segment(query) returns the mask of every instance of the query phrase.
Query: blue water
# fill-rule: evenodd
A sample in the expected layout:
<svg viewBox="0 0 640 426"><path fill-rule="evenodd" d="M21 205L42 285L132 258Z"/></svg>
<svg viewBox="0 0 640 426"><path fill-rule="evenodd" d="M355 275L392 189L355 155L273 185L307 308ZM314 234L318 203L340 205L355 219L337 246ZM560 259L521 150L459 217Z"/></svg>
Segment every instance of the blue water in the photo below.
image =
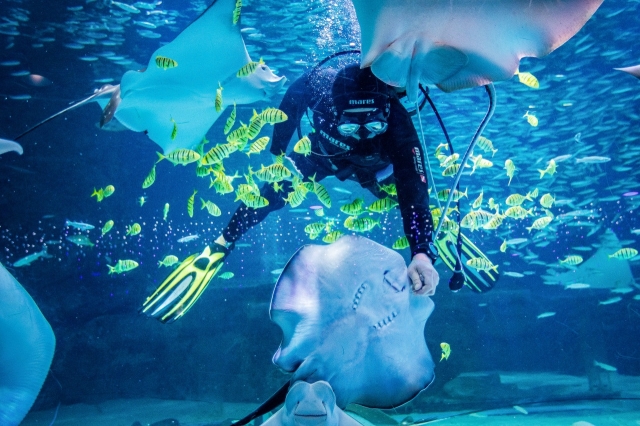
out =
<svg viewBox="0 0 640 426"><path fill-rule="evenodd" d="M141 132L99 130L100 110L92 103L42 126L22 139L25 155L5 154L0 159L0 259L32 295L54 329L58 343L50 375L34 409L123 398L151 398L260 402L287 380L269 361L281 338L280 330L267 319L270 296L277 273L300 245L310 243L303 227L317 219L309 207L318 204L313 195L294 213L286 206L244 236L222 270L235 273L231 280L215 279L195 307L180 321L168 326L136 314L144 298L163 281L169 269L158 269L157 263L170 253L183 259L217 238L237 206L233 194L218 197L209 187L209 180L196 178L193 168L158 163L156 184L145 190L140 186L156 160L157 146ZM640 171L640 81L612 68L636 65L640 60L637 36L640 31L639 2L606 2L575 37L544 59L523 59L519 70L533 73L541 83L536 91L514 80L496 83L498 106L484 135L493 141L497 154L483 153L495 165L462 176L461 189L468 188L469 200L463 198L462 211L468 214L471 202L483 191L485 208L489 197L503 204L507 195L537 190L555 196L554 220L545 230L528 232L533 216L521 221L508 219L495 231L464 231L504 274L493 291L477 295L467 288L455 295L446 288L450 273L440 264L441 283L434 298L436 308L426 327L427 343L435 359L440 357L440 341L451 344L452 356L437 366L435 383L419 397L426 408L443 401L451 407L483 407L482 401L446 395L445 384L463 372L480 371L550 372L592 378L606 373L593 366L593 360L614 366L621 375L640 376L640 303L638 259L628 262L633 279L579 290L563 288L572 282L554 282L549 276L571 270L558 263L568 255L581 255L586 262L598 249L609 228L622 246L640 250ZM0 137L11 139L39 121L87 95L111 78L115 85L127 69L140 69L162 43L168 43L206 8L204 2L165 1L155 9L167 12L144 18L159 25L151 30L135 23L144 15L132 16L105 1L24 1L3 1L0 8L0 62L18 61L18 65L0 65ZM243 35L252 59L262 57L276 72L292 81L322 58L339 51L359 47L359 36L351 7L326 1L295 2L253 1L243 9ZM433 87L430 92L458 152L464 151L487 108L486 92L479 88L446 94ZM451 181L442 177L433 150L445 139L429 106L422 111L425 142L439 191ZM345 220L337 207L362 195L368 204L376 199L353 182L323 181L334 203L327 215ZM364 235L389 247L403 233L398 209L379 216L382 226ZM195 188L216 202L224 214L212 219L197 201L194 218L187 216L186 203ZM85 233L96 246L79 248L64 238L81 232L64 227L65 219L92 223L97 229ZM41 249L45 241L53 258L39 260L25 268L10 268L18 259ZM135 259L141 266L127 274L109 276L107 265L119 259ZM270 102L239 107L238 115L246 123L255 109L278 105L282 92ZM228 174L245 170L250 160L239 154L224 162ZM90 196L94 188L115 185L116 194L100 203ZM552 158L572 155L557 164L557 174L540 180L539 173ZM52 83L38 88L28 83L21 70L46 77ZM502 165L510 157L518 168L510 187ZM125 237L125 226L137 222L143 227L140 236ZM575 161L592 155L611 159L601 164L583 164ZM227 111L208 133L213 141L221 132ZM536 114L540 125L532 128L523 117L527 110ZM102 238L99 230L107 220L115 220L115 228ZM517 238L527 239L500 252L502 241ZM617 390L594 386L594 395L615 395ZM251 157L250 164L270 163L267 153ZM177 238L199 233L199 239L182 245ZM165 202L171 205L168 221L161 220ZM500 403L511 405L520 402L499 394ZM605 264L594 267L594 277L609 267ZM545 215L536 201L535 205L535 218ZM599 303L618 295L622 300L609 304ZM141 195L148 198L142 207L136 202ZM120 64L107 58L121 55ZM556 315L538 319L546 311Z"/></svg>

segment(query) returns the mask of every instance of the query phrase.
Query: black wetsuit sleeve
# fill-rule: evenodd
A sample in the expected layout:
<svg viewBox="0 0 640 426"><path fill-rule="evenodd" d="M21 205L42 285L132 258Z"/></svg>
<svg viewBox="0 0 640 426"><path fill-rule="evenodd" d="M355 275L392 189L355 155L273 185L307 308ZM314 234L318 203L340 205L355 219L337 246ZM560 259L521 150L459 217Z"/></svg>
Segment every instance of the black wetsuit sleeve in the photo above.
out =
<svg viewBox="0 0 640 426"><path fill-rule="evenodd" d="M279 155L283 152L287 152L288 145L292 136L296 130L301 119L307 108L309 93L307 89L307 79L303 77L296 80L289 88L286 92L280 104L279 109L285 113L288 117L286 121L274 125L272 140L270 151L273 155Z"/></svg>
<svg viewBox="0 0 640 426"><path fill-rule="evenodd" d="M432 241L433 221L429 206L429 197L426 171L424 169L424 156L418 136L410 116L396 99L392 103L388 129L385 136L384 148L393 166L399 205L403 221L404 231L410 245L412 257L417 253L428 253L428 243Z"/></svg>

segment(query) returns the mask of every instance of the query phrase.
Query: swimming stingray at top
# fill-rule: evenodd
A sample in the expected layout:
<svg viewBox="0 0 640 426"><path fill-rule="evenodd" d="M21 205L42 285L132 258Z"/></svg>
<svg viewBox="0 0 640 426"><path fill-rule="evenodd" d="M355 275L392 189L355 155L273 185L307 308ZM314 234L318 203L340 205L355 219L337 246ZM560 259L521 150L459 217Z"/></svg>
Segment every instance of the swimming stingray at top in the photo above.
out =
<svg viewBox="0 0 640 426"><path fill-rule="evenodd" d="M185 29L171 42L153 52L145 71L126 71L119 86L108 86L96 92L89 100L99 102L104 108L101 125L105 124L114 118L130 130L144 132L167 153L179 148L193 148L200 142L227 106L245 104L265 100L276 94L284 85L286 78L276 76L265 64L255 62L255 70L240 77L236 75L240 69L252 62L241 35L239 23L234 23L235 0L216 0L205 12ZM217 91L222 86L223 107L217 112L215 103Z"/></svg>
<svg viewBox="0 0 640 426"><path fill-rule="evenodd" d="M483 85L493 82L512 78L518 69L520 59L524 57L542 57L559 47L576 34L599 7L604 0L352 0L361 29L362 49L361 67L371 66L373 73L384 82L397 87L406 87L409 99L415 101L419 84L434 84L446 92Z"/></svg>

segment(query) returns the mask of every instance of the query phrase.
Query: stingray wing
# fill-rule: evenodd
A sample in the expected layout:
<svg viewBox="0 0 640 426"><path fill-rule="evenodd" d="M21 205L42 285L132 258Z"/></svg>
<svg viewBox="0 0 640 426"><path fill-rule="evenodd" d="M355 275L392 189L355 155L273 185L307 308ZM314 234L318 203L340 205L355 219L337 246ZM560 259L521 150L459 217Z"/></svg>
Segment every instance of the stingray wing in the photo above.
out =
<svg viewBox="0 0 640 426"><path fill-rule="evenodd" d="M49 324L32 298L11 274L0 263L0 361L0 425L19 425L36 399L48 373L55 349L55 337Z"/></svg>
<svg viewBox="0 0 640 426"><path fill-rule="evenodd" d="M243 66L250 61L239 27L231 22L236 0L218 0L195 21L184 30L170 43L157 49L150 58L147 68L144 72L130 71L124 75L121 84L121 102L114 116L123 124L134 131L146 131L151 139L168 152L180 147L191 148L199 143L221 113L216 113L214 102L218 85L233 76ZM177 66L166 69L156 66L157 56L168 58L176 62Z"/></svg>
<svg viewBox="0 0 640 426"><path fill-rule="evenodd" d="M512 78L522 57L542 57L563 44L577 32L595 12L604 0L353 0L361 30L362 44L362 67L371 66L374 74L389 84L407 88L408 94L415 98L418 82L435 84L446 92L482 85L492 82Z"/></svg>

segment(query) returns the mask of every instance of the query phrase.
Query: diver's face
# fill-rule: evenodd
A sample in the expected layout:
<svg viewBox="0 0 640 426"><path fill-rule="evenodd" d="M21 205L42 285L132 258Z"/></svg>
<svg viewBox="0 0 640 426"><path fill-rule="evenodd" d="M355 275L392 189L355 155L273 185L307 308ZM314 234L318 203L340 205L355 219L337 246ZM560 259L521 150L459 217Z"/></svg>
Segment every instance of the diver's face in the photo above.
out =
<svg viewBox="0 0 640 426"><path fill-rule="evenodd" d="M383 113L378 108L358 108L345 110L341 116L337 127L339 132L342 136L349 137L359 140L370 139L385 132L388 126Z"/></svg>

